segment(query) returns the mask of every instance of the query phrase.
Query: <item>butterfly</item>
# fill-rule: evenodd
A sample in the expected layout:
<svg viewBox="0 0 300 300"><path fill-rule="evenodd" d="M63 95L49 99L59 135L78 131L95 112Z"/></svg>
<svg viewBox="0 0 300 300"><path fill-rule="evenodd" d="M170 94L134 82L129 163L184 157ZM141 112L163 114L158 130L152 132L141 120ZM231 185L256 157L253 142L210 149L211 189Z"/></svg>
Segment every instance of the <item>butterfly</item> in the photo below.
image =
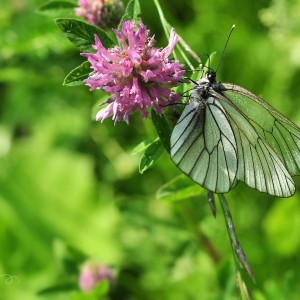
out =
<svg viewBox="0 0 300 300"><path fill-rule="evenodd" d="M292 176L300 174L300 128L284 116L265 101L244 88L230 83L218 83L216 79L216 72L209 69L201 79L195 82L190 94L189 100L175 126L172 132L170 142L170 157L179 169L194 181L210 191L217 193L226 193L236 186L238 181L242 181L250 187L269 194L280 197L289 197L295 193L295 186Z"/></svg>

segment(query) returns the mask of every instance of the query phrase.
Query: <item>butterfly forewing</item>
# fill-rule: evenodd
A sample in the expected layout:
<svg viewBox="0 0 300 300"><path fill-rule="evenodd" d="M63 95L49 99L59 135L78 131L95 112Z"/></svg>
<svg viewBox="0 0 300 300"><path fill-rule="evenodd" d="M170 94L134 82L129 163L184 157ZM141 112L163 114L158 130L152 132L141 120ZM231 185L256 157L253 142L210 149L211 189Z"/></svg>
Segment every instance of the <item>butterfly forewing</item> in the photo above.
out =
<svg viewBox="0 0 300 300"><path fill-rule="evenodd" d="M201 102L200 95L192 98L190 102L185 108L172 133L171 140L171 158L180 169L197 183L210 190L217 193L221 193L228 192L235 181L237 169L237 147L233 131L227 119L226 113L219 101L211 97L207 99L205 105Z"/></svg>

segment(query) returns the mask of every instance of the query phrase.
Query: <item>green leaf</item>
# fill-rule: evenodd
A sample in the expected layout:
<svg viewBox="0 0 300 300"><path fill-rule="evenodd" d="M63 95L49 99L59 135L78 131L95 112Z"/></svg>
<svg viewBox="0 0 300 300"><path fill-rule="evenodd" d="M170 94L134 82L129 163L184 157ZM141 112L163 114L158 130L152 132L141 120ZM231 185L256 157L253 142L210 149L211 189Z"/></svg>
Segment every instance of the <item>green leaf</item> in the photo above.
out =
<svg viewBox="0 0 300 300"><path fill-rule="evenodd" d="M95 297L95 299L99 299L102 295L103 296L108 293L109 289L109 281L107 280L103 280L97 284L93 290L93 294Z"/></svg>
<svg viewBox="0 0 300 300"><path fill-rule="evenodd" d="M92 290L92 291L88 293L84 292L78 292L72 293L70 299L73 300L94 300L107 299L103 297L109 292L110 285L108 280L101 280Z"/></svg>
<svg viewBox="0 0 300 300"><path fill-rule="evenodd" d="M147 170L151 168L160 157L164 150L163 146L160 140L157 140L155 141L147 147L141 159L139 167L139 172L142 174Z"/></svg>
<svg viewBox="0 0 300 300"><path fill-rule="evenodd" d="M45 288L39 291L38 292L37 294L41 296L44 295L52 295L58 293L70 291L77 289L77 283L73 283L69 282L70 283L60 283L60 284Z"/></svg>
<svg viewBox="0 0 300 300"><path fill-rule="evenodd" d="M160 199L168 201L177 201L187 199L193 197L197 197L201 195L206 194L206 190L202 188L198 185L196 184L186 176L182 174L175 178L164 185L158 190L156 195L158 199Z"/></svg>
<svg viewBox="0 0 300 300"><path fill-rule="evenodd" d="M61 30L70 41L77 47L82 51L95 52L91 45L95 43L94 35L97 34L105 48L110 48L114 46L113 42L106 33L97 27L91 25L84 22L73 19L56 19L55 21Z"/></svg>
<svg viewBox="0 0 300 300"><path fill-rule="evenodd" d="M60 0L62 1L50 1L42 4L38 7L36 11L41 14L46 15L50 17L56 17L65 16L63 17L70 16L74 16L74 8L78 7L78 4L77 4L73 2L66 1Z"/></svg>
<svg viewBox="0 0 300 300"><path fill-rule="evenodd" d="M154 125L156 129L158 135L164 147L168 152L169 154L170 148L170 139L172 131L180 115L177 115L177 112L171 109L172 110L165 110L165 112L161 115L157 115L155 111L153 109L151 112L151 117Z"/></svg>
<svg viewBox="0 0 300 300"><path fill-rule="evenodd" d="M90 67L90 63L87 61L86 61L74 69L66 76L64 80L63 85L72 86L81 85L83 84L83 80L86 79L91 71Z"/></svg>
<svg viewBox="0 0 300 300"><path fill-rule="evenodd" d="M128 4L126 8L125 13L122 18L122 21L126 21L128 20L135 21L141 13L140 4L138 0L131 0Z"/></svg>
<svg viewBox="0 0 300 300"><path fill-rule="evenodd" d="M141 152L145 151L151 144L157 141L159 141L159 138L158 137L154 139L147 139L138 144L131 152L132 155L134 155Z"/></svg>
<svg viewBox="0 0 300 300"><path fill-rule="evenodd" d="M70 293L70 298L68 299L73 300L100 300L104 299L101 297L100 299L98 296L98 298L92 293L76 292L71 294Z"/></svg>

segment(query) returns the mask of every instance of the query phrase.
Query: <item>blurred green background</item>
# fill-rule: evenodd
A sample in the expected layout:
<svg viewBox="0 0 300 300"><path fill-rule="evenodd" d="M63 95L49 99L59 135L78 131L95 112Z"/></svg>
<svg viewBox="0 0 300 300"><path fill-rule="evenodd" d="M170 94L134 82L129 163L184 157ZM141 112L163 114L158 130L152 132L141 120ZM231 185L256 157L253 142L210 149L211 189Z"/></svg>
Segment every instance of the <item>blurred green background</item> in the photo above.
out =
<svg viewBox="0 0 300 300"><path fill-rule="evenodd" d="M0 21L0 240L0 300L71 299L75 292L80 263L89 257L112 267L116 275L116 283L108 299L128 300L237 299L232 256L223 217L219 207L216 221L211 215L204 192L201 196L182 201L168 202L156 199L156 193L159 188L180 173L165 153L154 167L142 175L138 173L139 156L129 154L137 144L148 137L155 137L155 131L150 120L142 121L139 114L132 116L129 127L122 121L115 127L110 119L101 124L94 122L95 108L103 95L99 92L89 92L86 86L63 87L62 82L66 74L84 60L74 46L64 38L52 19L35 13L36 7L46 1L39 0L1 0ZM236 26L219 73L219 80L238 84L261 96L296 123L300 125L300 0L229 1L161 0L161 4L168 20L196 53L210 53L218 51L212 66L216 65L232 23ZM277 199L250 189L241 183L227 196L234 219L237 233L256 277L256 284L246 281L254 299L300 299L300 216L299 193L288 199ZM160 47L167 43L153 1L141 2L143 21L155 36ZM58 285L62 285L62 291L38 293L43 289ZM296 184L300 188L300 180L296 178Z"/></svg>

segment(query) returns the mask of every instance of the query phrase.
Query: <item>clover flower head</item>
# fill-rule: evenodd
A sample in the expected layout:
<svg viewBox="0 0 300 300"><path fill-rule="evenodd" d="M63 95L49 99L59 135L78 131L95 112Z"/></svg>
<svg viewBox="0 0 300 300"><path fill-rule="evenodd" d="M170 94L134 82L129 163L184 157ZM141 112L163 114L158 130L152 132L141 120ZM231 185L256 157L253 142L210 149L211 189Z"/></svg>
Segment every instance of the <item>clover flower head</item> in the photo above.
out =
<svg viewBox="0 0 300 300"><path fill-rule="evenodd" d="M143 117L149 117L148 108L153 108L157 114L161 114L163 107L179 100L181 96L176 94L172 91L172 87L179 85L184 72L181 65L177 61L168 58L172 52L177 42L178 38L173 28L171 31L169 43L164 49L154 48L155 42L154 37L150 37L150 32L142 23L136 26L132 21L127 21L122 23L122 30L114 30L120 45L107 49L103 46L98 36L95 34L95 45L92 47L97 51L94 53L82 53L81 55L86 57L90 63L93 70L85 81L85 84L89 86L90 90L101 89L106 91L111 96L108 100L104 102L107 106L99 111L95 119L101 122L107 118L111 117L116 122L121 119L129 122L129 115L138 110L142 112Z"/></svg>
<svg viewBox="0 0 300 300"><path fill-rule="evenodd" d="M115 278L114 277L112 270L110 268L103 264L98 264L93 262L89 262L83 265L79 279L79 285L80 289L86 292L88 292L92 290L98 283L104 280L109 280L107 281L111 284L113 283Z"/></svg>
<svg viewBox="0 0 300 300"><path fill-rule="evenodd" d="M75 8L75 14L84 18L88 22L93 25L98 26L105 28L108 28L118 23L122 15L124 10L124 6L122 0L78 0L79 7Z"/></svg>

